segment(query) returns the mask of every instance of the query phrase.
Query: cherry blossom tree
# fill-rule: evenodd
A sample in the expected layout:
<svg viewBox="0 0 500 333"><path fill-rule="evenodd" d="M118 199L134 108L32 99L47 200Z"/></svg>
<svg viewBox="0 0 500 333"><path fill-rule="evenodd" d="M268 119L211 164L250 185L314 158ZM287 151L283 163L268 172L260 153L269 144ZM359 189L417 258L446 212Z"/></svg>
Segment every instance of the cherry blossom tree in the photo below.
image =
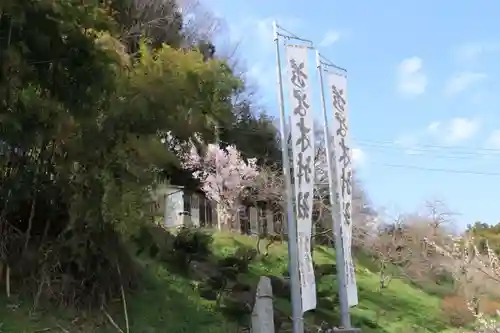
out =
<svg viewBox="0 0 500 333"><path fill-rule="evenodd" d="M183 168L193 172L193 177L201 182L202 188L208 198L218 203L219 205L218 213L226 227L231 227L235 220L239 209L241 205L241 201L246 192L254 183L259 174L259 170L255 159L251 159L245 160L235 146L229 146L223 149L219 145L213 144L208 144L204 154L200 154L195 145L192 145L188 153L181 158Z"/></svg>

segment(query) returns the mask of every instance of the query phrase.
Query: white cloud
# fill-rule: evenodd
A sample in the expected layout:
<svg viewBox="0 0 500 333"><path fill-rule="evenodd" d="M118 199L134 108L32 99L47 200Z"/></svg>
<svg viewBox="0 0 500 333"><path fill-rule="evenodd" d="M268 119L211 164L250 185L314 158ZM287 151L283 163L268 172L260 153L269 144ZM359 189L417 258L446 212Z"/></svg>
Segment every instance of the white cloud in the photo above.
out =
<svg viewBox="0 0 500 333"><path fill-rule="evenodd" d="M268 58L268 53L272 52L274 48L273 39L274 35L273 28L273 21L275 21L287 29L294 31L298 30L301 24L301 20L293 17L283 16L285 17L258 17L251 15L246 15L242 18L237 16L228 18L226 22L227 28L229 32L229 38L232 43L242 44L245 49L250 49L259 50L258 53Z"/></svg>
<svg viewBox="0 0 500 333"><path fill-rule="evenodd" d="M481 126L480 120L461 117L457 117L446 121L433 121L426 127L418 131L400 136L394 143L395 144L405 149L405 153L409 155L418 155L433 148L427 146L423 149L419 147L419 143L431 139L439 141L442 144L450 145L465 141L472 138L479 130ZM500 132L499 130L498 139L498 143L500 148Z"/></svg>
<svg viewBox="0 0 500 333"><path fill-rule="evenodd" d="M488 138L486 144L487 148L492 149L500 149L500 130L496 130L492 132Z"/></svg>
<svg viewBox="0 0 500 333"><path fill-rule="evenodd" d="M474 119L458 118L454 118L456 119L452 119L448 126L449 138L446 139L451 142L463 141L469 139L475 135L479 129L480 125L479 121Z"/></svg>
<svg viewBox="0 0 500 333"><path fill-rule="evenodd" d="M422 153L422 151L418 149L418 142L420 138L423 135L420 133L415 133L413 134L406 134L401 136L394 142L395 144L400 146L405 149L405 154L412 155L418 155Z"/></svg>
<svg viewBox="0 0 500 333"><path fill-rule="evenodd" d="M363 165L365 163L366 159L366 155L364 151L359 148L353 148L352 150L352 154L353 164L358 167Z"/></svg>
<svg viewBox="0 0 500 333"><path fill-rule="evenodd" d="M261 41L266 41L269 43L271 43L273 39L273 18L268 17L268 18L259 19L255 21L255 26L256 30L254 30L258 36ZM252 31L249 32L252 33Z"/></svg>
<svg viewBox="0 0 500 333"><path fill-rule="evenodd" d="M444 90L445 90L445 94L450 95L454 95L465 91L469 89L475 85L480 83L485 80L488 76L484 73L478 72L462 72L454 75L446 82Z"/></svg>
<svg viewBox="0 0 500 333"><path fill-rule="evenodd" d="M500 45L495 42L468 42L470 43L465 43L461 45L454 49L454 55L455 59L459 62L468 62L475 61L479 58L486 53L496 51L500 49Z"/></svg>
<svg viewBox="0 0 500 333"><path fill-rule="evenodd" d="M275 82L275 67L273 35L273 21L275 20L281 25L293 31L300 31L301 20L289 16L269 17L259 17L246 12L244 16L232 15L228 17L227 25L229 32L229 41L218 40L217 51L221 45L221 53L224 52L228 56L236 63L236 67L241 75L249 82L251 86L259 92L259 98L269 98L265 92L273 90Z"/></svg>
<svg viewBox="0 0 500 333"><path fill-rule="evenodd" d="M264 90L272 89L274 84L275 84L273 79L276 72L266 66L262 62L258 62L251 66L247 73L248 77L251 81L251 83L254 83L258 85L259 89Z"/></svg>
<svg viewBox="0 0 500 333"><path fill-rule="evenodd" d="M325 34L319 45L321 47L329 47L331 46L340 39L341 35L338 31L332 30L328 30Z"/></svg>
<svg viewBox="0 0 500 333"><path fill-rule="evenodd" d="M461 117L457 117L450 120L446 122L434 122L430 124L427 128L428 132L432 135L439 138L439 139L447 144L453 144L467 140L473 137L477 133L480 128L480 121L476 119L470 119Z"/></svg>
<svg viewBox="0 0 500 333"><path fill-rule="evenodd" d="M300 26L301 20L297 18L291 17L266 17L249 21L249 24L246 24L244 32L248 35L249 34L257 37L259 43L266 45L272 46L273 37L273 21L276 21L280 26L284 27L289 30L295 31Z"/></svg>
<svg viewBox="0 0 500 333"><path fill-rule="evenodd" d="M413 146L417 143L418 136L416 135L405 134L396 139L394 143L396 144L407 148Z"/></svg>
<svg viewBox="0 0 500 333"><path fill-rule="evenodd" d="M421 58L415 56L403 60L398 66L397 71L397 87L399 92L405 95L414 96L423 94L425 92L428 82L427 77L422 68L423 66L423 62Z"/></svg>
<svg viewBox="0 0 500 333"><path fill-rule="evenodd" d="M436 121L432 122L432 123L428 125L427 130L432 133L436 133L438 130L440 126L440 122L439 121Z"/></svg>
<svg viewBox="0 0 500 333"><path fill-rule="evenodd" d="M465 62L470 61L476 59L484 52L484 48L483 44L479 43L467 43L460 45L455 51L455 56L459 62Z"/></svg>

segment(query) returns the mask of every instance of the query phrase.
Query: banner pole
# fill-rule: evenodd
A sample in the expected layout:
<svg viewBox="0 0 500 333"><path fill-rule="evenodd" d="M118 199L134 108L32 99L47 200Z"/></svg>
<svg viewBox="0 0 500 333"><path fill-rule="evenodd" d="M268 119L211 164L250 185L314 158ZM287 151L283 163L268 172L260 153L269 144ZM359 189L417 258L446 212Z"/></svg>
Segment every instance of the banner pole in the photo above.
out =
<svg viewBox="0 0 500 333"><path fill-rule="evenodd" d="M289 271L291 288L291 294L293 329L293 333L304 333L304 327L302 311L298 261L298 253L297 228L293 203L293 194L291 181L288 139L287 141L286 131L283 86L279 43L279 39L276 22L273 22L274 41L276 45L276 53L278 97L280 116L280 130L283 165L283 174L285 179L286 195L286 216L284 219L288 226L288 245Z"/></svg>
<svg viewBox="0 0 500 333"><path fill-rule="evenodd" d="M316 62L320 86L320 92L322 108L324 133L325 138L328 173L329 197L332 210L332 219L334 227L336 262L339 299L340 303L341 323L343 328L351 328L351 324L346 285L346 266L343 248L343 241L341 231L341 226L338 214L336 214L339 208L334 181L337 178L335 172L338 172L333 164L333 162L331 150L333 146L331 140L328 129L328 119L324 91L323 70L321 64L320 54L316 50Z"/></svg>

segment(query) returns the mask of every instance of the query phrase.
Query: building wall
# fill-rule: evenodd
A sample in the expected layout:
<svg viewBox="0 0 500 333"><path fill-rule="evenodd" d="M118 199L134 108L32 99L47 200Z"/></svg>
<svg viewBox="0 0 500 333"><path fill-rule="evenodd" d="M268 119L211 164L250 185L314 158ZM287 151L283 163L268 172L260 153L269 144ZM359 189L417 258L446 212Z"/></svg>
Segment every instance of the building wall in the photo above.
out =
<svg viewBox="0 0 500 333"><path fill-rule="evenodd" d="M209 200L202 193L198 192L193 193L185 190L178 186L167 185L159 188L153 196L154 203L155 215L162 217L163 223L166 227L179 227L183 225L213 228L218 227L217 218L216 203ZM280 217L268 210L258 207L242 207L235 223L232 227L244 234L278 233L282 233L286 234L286 229L282 230Z"/></svg>
<svg viewBox="0 0 500 333"><path fill-rule="evenodd" d="M182 188L174 187L168 187L164 196L165 203L164 218L164 225L167 227L177 227L181 226L184 222L182 213L184 212L184 191Z"/></svg>

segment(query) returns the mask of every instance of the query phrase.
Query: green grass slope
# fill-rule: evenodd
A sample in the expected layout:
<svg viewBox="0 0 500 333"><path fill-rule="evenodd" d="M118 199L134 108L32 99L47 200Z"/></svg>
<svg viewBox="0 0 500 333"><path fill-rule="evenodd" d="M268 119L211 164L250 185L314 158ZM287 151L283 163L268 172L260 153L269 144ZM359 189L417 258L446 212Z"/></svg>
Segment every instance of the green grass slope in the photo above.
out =
<svg viewBox="0 0 500 333"><path fill-rule="evenodd" d="M373 332L384 333L441 332L448 329L440 310L440 299L400 280L395 280L382 292L378 292L379 278L376 272L372 272L363 264L358 262L357 273L357 279L359 294L359 305L352 310L352 320L364 333ZM332 302L332 298L336 298L337 290L335 276L329 275L321 278L317 284L319 308L313 313L307 313L305 317L308 322L318 324L322 321L333 323L339 323L336 315L335 302ZM269 258L255 262L251 266L252 276L267 275L280 275L287 269L287 255L286 244L272 246ZM245 236L221 235L216 238L217 248L219 255L225 255L231 253L235 247L242 245L251 245L256 243ZM333 251L324 247L317 247L314 252L314 260L317 265L335 264L335 256ZM277 300L285 310L289 310L289 303L282 300Z"/></svg>
<svg viewBox="0 0 500 333"><path fill-rule="evenodd" d="M173 273L163 264L151 259L139 258L147 274L139 291L127 298L130 333L170 333L196 332L213 333L238 333L238 325L224 316L217 308L214 301L209 301L200 297L194 282L189 279ZM416 287L395 279L383 292L378 292L378 276L361 263L358 263L357 276L360 304L352 310L353 323L362 328L363 333L375 332L382 333L449 332L440 310L440 299ZM98 333L117 332L103 312L89 314L39 308L35 311L31 311L32 306L29 302L14 298L0 300L0 332L25 333L42 332L94 332ZM269 256L251 262L249 272L238 278L243 282L255 285L261 275L282 276L287 268L287 257L286 244L276 244L271 247ZM318 280L318 309L305 315L308 324L325 322L338 323L336 304L336 283L334 275L326 275ZM240 246L255 246L256 240L249 237L230 234L219 233L214 236L214 255L219 258L232 255ZM334 264L334 254L332 250L319 246L314 253L315 263L319 265ZM107 311L117 324L124 330L125 322L120 300ZM290 312L290 304L286 298L277 298L275 302L278 309L285 314Z"/></svg>

